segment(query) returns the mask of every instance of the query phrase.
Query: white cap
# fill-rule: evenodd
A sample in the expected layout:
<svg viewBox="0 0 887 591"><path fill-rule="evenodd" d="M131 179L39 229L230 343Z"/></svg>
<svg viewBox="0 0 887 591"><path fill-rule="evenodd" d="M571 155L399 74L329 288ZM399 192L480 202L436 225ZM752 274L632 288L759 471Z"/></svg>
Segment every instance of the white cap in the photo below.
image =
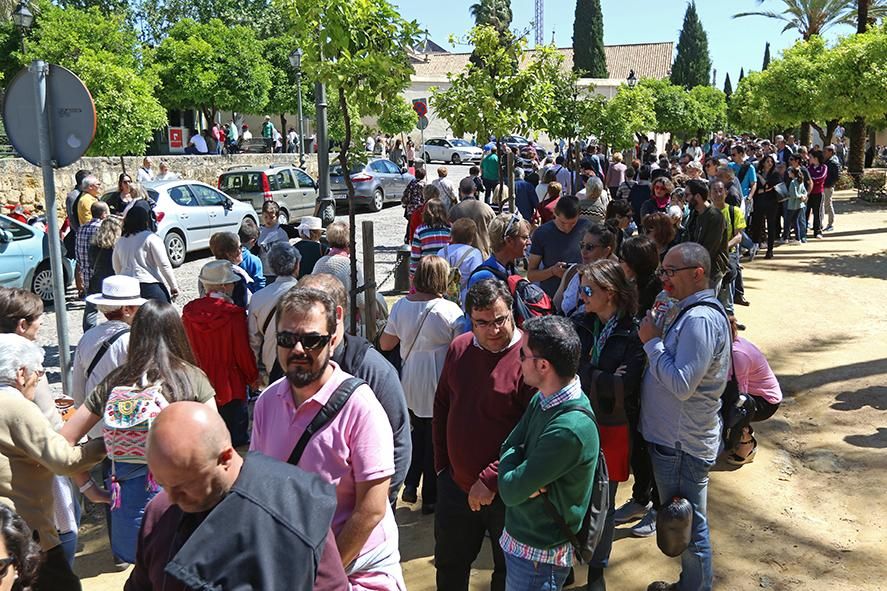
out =
<svg viewBox="0 0 887 591"><path fill-rule="evenodd" d="M139 306L148 301L140 296L140 283L136 278L122 275L113 275L104 279L102 283L102 292L99 294L93 294L86 297L86 301L92 304L98 305L115 306Z"/></svg>

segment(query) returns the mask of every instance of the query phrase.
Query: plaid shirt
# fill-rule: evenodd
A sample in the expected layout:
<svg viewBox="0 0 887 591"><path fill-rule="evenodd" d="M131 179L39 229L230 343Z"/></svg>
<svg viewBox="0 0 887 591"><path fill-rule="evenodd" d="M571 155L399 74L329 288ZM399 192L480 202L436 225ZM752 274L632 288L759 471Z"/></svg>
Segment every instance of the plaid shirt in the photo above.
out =
<svg viewBox="0 0 887 591"><path fill-rule="evenodd" d="M504 529L499 541L503 552L528 561L554 565L564 567L572 567L574 560L574 551L572 545L569 541L557 546L545 549L536 548L522 543L510 536ZM580 381L577 377L560 391L549 397L542 397L540 401L541 410L546 411L562 403L577 399L584 395L581 389Z"/></svg>
<svg viewBox="0 0 887 591"><path fill-rule="evenodd" d="M89 247L93 238L102 222L102 219L94 219L89 222L81 226L77 231L75 243L75 257L79 266L84 286L88 287L91 279L93 270L89 260Z"/></svg>

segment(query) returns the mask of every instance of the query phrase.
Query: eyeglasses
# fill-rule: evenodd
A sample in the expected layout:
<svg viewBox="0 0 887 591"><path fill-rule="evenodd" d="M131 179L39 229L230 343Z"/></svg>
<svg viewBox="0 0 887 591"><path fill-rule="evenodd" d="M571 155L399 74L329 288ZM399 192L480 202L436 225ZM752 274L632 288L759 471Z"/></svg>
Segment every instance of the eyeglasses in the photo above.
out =
<svg viewBox="0 0 887 591"><path fill-rule="evenodd" d="M675 268L667 268L661 267L656 271L656 275L660 277L667 276L665 277L672 278L679 271L700 268L697 266L685 266L687 267Z"/></svg>
<svg viewBox="0 0 887 591"><path fill-rule="evenodd" d="M594 291L592 287L588 285L581 285L580 288L580 293L586 297L592 297L594 293Z"/></svg>
<svg viewBox="0 0 887 591"><path fill-rule="evenodd" d="M304 350L315 350L326 346L330 341L332 335L328 334L323 335L319 334L298 334L293 332L283 331L277 333L276 340L279 347L289 349L293 349L297 344L301 343Z"/></svg>
<svg viewBox="0 0 887 591"><path fill-rule="evenodd" d="M530 356L525 354L522 348L519 351L519 355L520 361L524 361L528 359L545 359L544 357L534 356Z"/></svg>
<svg viewBox="0 0 887 591"><path fill-rule="evenodd" d="M510 314L495 318L493 321L477 320L473 318L471 320L474 326L479 329L488 329L492 327L499 329L503 328L511 318Z"/></svg>
<svg viewBox="0 0 887 591"><path fill-rule="evenodd" d="M583 251L591 251L597 248L599 248L603 246L602 244L592 243L586 243L582 242L584 243L580 243L580 249Z"/></svg>
<svg viewBox="0 0 887 591"><path fill-rule="evenodd" d="M5 558L0 559L0 579L5 577L10 567L17 564L17 560L14 556L10 556Z"/></svg>

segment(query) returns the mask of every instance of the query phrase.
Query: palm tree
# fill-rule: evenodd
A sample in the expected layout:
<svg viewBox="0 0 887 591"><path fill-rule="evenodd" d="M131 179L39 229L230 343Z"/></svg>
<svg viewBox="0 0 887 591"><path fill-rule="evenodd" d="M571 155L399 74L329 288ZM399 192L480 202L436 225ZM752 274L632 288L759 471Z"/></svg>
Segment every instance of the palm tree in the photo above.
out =
<svg viewBox="0 0 887 591"><path fill-rule="evenodd" d="M511 23L512 19L512 13L510 4L510 0L479 0L479 3L471 5L469 9L470 14L474 18L476 26L485 25L492 26L501 32L507 30Z"/></svg>
<svg viewBox="0 0 887 591"><path fill-rule="evenodd" d="M761 16L785 22L783 32L794 29L807 41L814 35L820 35L830 28L837 25L846 25L857 26L860 14L867 20L887 17L887 0L808 0L781 0L786 7L782 12L770 11L754 11L735 14L733 18L752 16ZM759 4L764 0L758 0Z"/></svg>

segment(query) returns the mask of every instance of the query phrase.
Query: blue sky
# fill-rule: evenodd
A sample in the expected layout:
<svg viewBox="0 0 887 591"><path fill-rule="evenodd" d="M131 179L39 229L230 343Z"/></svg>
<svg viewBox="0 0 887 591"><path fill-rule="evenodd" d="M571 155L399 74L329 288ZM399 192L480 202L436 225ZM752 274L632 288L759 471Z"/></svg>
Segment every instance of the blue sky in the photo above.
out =
<svg viewBox="0 0 887 591"><path fill-rule="evenodd" d="M734 13L762 9L781 11L783 4L780 0L767 0L760 5L756 0L697 0L697 10L708 36L710 53L717 72L718 87L722 88L725 74L729 72L735 89L741 67L747 71L761 69L766 41L771 42L771 55L775 59L780 51L792 45L800 36L793 30L781 34L782 25L778 22L761 17L730 18ZM686 7L686 0L601 0L604 17L604 44L677 41ZM416 20L429 31L430 38L450 51L469 51L465 46L452 47L448 41L450 34L463 35L474 24L467 9L473 2L469 0L394 0L404 18ZM553 30L558 47L571 47L575 0L546 0L544 17L545 43L550 42ZM512 29L526 29L534 17L534 0L511 0L513 15ZM831 41L838 36L855 32L849 27L837 27L826 35Z"/></svg>

